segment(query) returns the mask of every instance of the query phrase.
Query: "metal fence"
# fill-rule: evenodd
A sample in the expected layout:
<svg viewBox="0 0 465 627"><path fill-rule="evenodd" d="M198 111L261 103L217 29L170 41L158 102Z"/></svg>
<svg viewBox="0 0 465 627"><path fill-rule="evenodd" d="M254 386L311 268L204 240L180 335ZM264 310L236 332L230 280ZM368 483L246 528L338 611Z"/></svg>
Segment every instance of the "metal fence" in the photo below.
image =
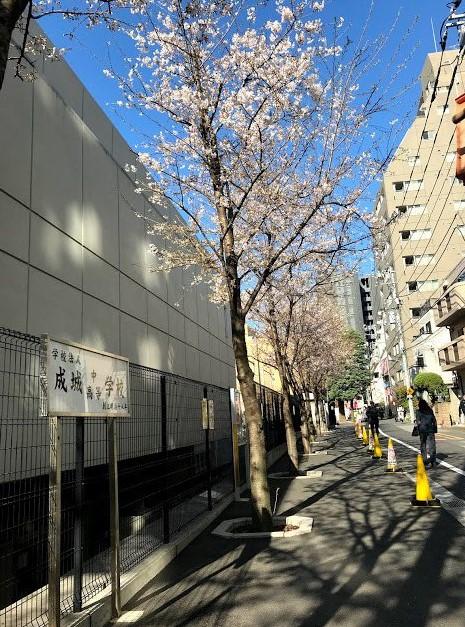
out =
<svg viewBox="0 0 465 627"><path fill-rule="evenodd" d="M131 416L117 420L121 569L125 572L184 529L200 515L233 490L231 423L228 391L173 375L130 364ZM47 587L48 471L49 449L47 419L39 416L39 364L40 338L0 328L0 625L20 627L47 625ZM62 454L61 609L63 614L71 612L110 583L109 495L106 421L98 418L62 418ZM214 399L215 429L209 432L202 429L200 410L202 398ZM80 470L76 466L78 446L84 446L84 467Z"/></svg>
<svg viewBox="0 0 465 627"><path fill-rule="evenodd" d="M283 404L282 395L262 385L256 384L256 393L261 407L266 449L268 452L286 441L285 429L283 417Z"/></svg>

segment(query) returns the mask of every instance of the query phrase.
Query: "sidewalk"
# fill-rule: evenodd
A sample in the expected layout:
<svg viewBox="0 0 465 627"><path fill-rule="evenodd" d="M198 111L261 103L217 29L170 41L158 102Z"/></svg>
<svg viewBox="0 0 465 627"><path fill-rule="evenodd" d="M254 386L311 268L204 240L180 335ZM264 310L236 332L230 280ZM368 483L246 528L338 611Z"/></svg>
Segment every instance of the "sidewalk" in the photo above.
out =
<svg viewBox="0 0 465 627"><path fill-rule="evenodd" d="M352 426L346 426L327 436L324 445L330 454L313 457L311 463L301 465L304 469L318 468L323 471L322 479L287 481L271 481L272 497L280 486L278 513L303 513L315 518L311 535L283 539L243 541L225 540L205 532L156 578L126 607L118 624L170 626L235 627L321 626L325 625L349 627L441 626L462 627L465 623L465 590L463 584L463 556L465 552L465 529L442 509L413 509L408 501L413 492L413 484L404 476L384 473L385 461L374 463L354 437ZM230 518L248 514L247 503L235 503L220 518ZM279 462L272 470L279 470Z"/></svg>

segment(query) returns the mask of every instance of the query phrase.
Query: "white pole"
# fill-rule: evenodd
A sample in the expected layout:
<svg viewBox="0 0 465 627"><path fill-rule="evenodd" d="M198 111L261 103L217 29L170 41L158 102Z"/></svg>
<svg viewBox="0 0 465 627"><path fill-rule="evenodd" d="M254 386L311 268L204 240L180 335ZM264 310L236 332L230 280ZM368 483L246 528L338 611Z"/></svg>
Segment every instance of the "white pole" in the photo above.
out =
<svg viewBox="0 0 465 627"><path fill-rule="evenodd" d="M436 39L434 27L432 18L430 18L431 20L431 25L433 36L434 45L435 49L435 52L438 52L437 48L437 44Z"/></svg>

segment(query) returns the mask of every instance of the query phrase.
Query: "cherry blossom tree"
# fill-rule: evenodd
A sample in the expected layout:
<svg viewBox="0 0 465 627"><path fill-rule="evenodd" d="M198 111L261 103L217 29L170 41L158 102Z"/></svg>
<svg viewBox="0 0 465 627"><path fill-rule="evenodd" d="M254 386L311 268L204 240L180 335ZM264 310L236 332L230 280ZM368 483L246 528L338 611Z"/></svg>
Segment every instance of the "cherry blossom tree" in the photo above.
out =
<svg viewBox="0 0 465 627"><path fill-rule="evenodd" d="M332 378L343 371L353 351L353 344L332 297L316 292L299 305L299 315L295 317L293 328L292 354L289 359L292 380L295 387L303 398L307 399L313 394L315 410L314 422L319 434L322 428L322 419L320 402L323 394Z"/></svg>
<svg viewBox="0 0 465 627"><path fill-rule="evenodd" d="M202 0L160 0L126 31L135 48L127 56L128 71L123 74L115 65L106 72L119 81L124 106L144 116L145 144L139 155L141 167L138 177L140 191L149 194L152 202L164 203L169 199L185 219L148 223L149 232L169 242L169 247L153 243L154 269L192 268L202 280L209 279L214 297L229 302L236 367L248 425L253 519L260 528L269 529L272 525L262 421L245 342L245 322L273 277L318 255L328 256L349 245L347 225L360 219L363 194L385 165L371 132L371 120L386 103L385 93L378 84L362 87L373 64L379 43L349 42L341 20L331 21L327 28L319 14L324 8L324 2L267 3L257 12L255 6L237 0L213 2ZM147 131L147 124L153 123L153 134Z"/></svg>
<svg viewBox="0 0 465 627"><path fill-rule="evenodd" d="M92 28L101 24L105 26L111 31L115 31L131 23L133 16L145 11L147 4L145 0L0 0L0 91L3 85L6 67L9 60L15 63L16 68L15 73L17 77L30 79L34 78L34 72L26 62L26 58L32 58L35 54L39 54L49 61L60 59L65 50L54 47L45 36L35 31L31 27L32 23L43 18L55 16L60 16L70 21L74 30L78 27ZM10 45L13 31L16 27L19 35L17 49L11 53Z"/></svg>

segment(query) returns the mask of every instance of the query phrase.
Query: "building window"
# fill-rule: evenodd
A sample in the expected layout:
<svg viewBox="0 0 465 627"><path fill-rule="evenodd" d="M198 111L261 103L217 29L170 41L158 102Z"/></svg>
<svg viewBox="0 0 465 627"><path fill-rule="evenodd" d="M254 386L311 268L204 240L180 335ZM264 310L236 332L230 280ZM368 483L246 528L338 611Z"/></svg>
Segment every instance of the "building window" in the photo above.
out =
<svg viewBox="0 0 465 627"><path fill-rule="evenodd" d="M456 156L456 153L454 152L448 152L446 155L445 160L447 163L451 163L455 160Z"/></svg>
<svg viewBox="0 0 465 627"><path fill-rule="evenodd" d="M436 111L438 115L441 115L449 113L449 107L446 103L446 105L436 107Z"/></svg>
<svg viewBox="0 0 465 627"><path fill-rule="evenodd" d="M418 353L417 356L417 366L421 368L424 368L425 366L424 357L422 353Z"/></svg>
<svg viewBox="0 0 465 627"><path fill-rule="evenodd" d="M435 135L435 131L431 130L426 130L422 132L422 139L429 140L434 139Z"/></svg>
<svg viewBox="0 0 465 627"><path fill-rule="evenodd" d="M415 230L409 230L401 231L401 240L420 240L429 239L431 236L431 229L417 229Z"/></svg>
<svg viewBox="0 0 465 627"><path fill-rule="evenodd" d="M457 226L457 229L463 238L465 239L465 225L461 225Z"/></svg>
<svg viewBox="0 0 465 627"><path fill-rule="evenodd" d="M465 200L461 199L463 200L460 200L454 201L453 205L455 210L464 210L465 208Z"/></svg>
<svg viewBox="0 0 465 627"><path fill-rule="evenodd" d="M414 265L414 256L406 256L402 259L404 259L404 264L405 266L409 266Z"/></svg>
<svg viewBox="0 0 465 627"><path fill-rule="evenodd" d="M420 159L419 155L415 155L413 156L409 156L408 159L408 163L410 166L414 166L419 165L420 161Z"/></svg>
<svg viewBox="0 0 465 627"><path fill-rule="evenodd" d="M425 326L425 333L427 334L431 334L432 332L432 327L431 322L427 322Z"/></svg>
<svg viewBox="0 0 465 627"><path fill-rule="evenodd" d="M417 291L418 287L418 282L416 281L410 281L412 282L408 282L408 288L409 292Z"/></svg>
<svg viewBox="0 0 465 627"><path fill-rule="evenodd" d="M393 183L393 187L395 191L417 191L423 188L423 180L411 180L407 181L397 181Z"/></svg>
<svg viewBox="0 0 465 627"><path fill-rule="evenodd" d="M421 309L419 308L411 308L411 314L412 318L419 318L421 314Z"/></svg>

